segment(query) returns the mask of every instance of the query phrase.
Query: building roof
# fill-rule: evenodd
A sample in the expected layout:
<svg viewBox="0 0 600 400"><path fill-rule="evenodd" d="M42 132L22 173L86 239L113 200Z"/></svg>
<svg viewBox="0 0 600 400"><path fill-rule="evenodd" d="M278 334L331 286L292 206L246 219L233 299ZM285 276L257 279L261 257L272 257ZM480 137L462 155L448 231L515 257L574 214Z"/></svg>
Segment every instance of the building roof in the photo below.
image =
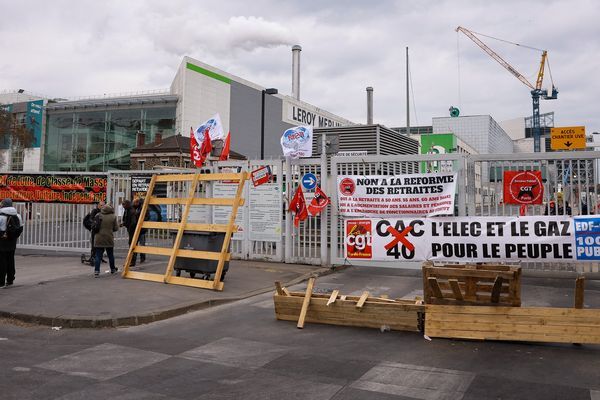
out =
<svg viewBox="0 0 600 400"><path fill-rule="evenodd" d="M190 138L186 136L182 136L181 134L176 134L162 139L159 143L153 142L142 145L131 150L131 154L137 154L158 153L156 152L167 153L190 154ZM232 150L230 152L230 159L245 160L247 157Z"/></svg>

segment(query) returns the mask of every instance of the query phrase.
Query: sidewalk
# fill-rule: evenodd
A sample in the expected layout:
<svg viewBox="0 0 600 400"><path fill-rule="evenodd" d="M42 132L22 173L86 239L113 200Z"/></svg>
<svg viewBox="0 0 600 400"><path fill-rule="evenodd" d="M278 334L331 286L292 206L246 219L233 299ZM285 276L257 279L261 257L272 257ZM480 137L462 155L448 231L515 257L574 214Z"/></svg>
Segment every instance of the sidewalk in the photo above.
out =
<svg viewBox="0 0 600 400"><path fill-rule="evenodd" d="M16 255L16 278L13 286L0 290L0 318L14 319L24 322L60 327L96 328L138 325L173 317L192 311L274 290L273 282L278 281L288 285L300 282L313 274L326 274L329 269L314 266L244 261L231 261L222 292L175 285L129 279L123 279L120 274L110 275L108 264L102 264L100 278L93 278L93 267L81 263L79 255L66 256ZM163 273L167 261L154 259L138 266L138 271ZM119 268L123 263L123 258L117 258L116 263Z"/></svg>

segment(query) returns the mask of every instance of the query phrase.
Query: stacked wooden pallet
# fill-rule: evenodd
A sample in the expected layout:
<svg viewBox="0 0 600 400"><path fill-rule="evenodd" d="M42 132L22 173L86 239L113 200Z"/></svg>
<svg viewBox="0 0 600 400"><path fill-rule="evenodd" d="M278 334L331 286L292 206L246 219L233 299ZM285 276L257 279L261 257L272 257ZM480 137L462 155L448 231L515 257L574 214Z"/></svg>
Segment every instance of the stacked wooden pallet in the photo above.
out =
<svg viewBox="0 0 600 400"><path fill-rule="evenodd" d="M338 289L329 294L313 294L314 278L311 278L308 283L306 292L290 292L276 283L277 290L274 296L275 311L277 319L289 321L298 321L298 328L303 328L305 322L347 326L365 327L418 332L422 329L422 324L424 307L420 300L390 299L383 297L373 297L366 291L360 296L354 296L340 295Z"/></svg>
<svg viewBox="0 0 600 400"><path fill-rule="evenodd" d="M424 298L426 304L469 305L488 305L521 306L521 269L518 267L496 264L472 265L454 265L448 264L441 266L434 266L432 262L427 262L422 265Z"/></svg>

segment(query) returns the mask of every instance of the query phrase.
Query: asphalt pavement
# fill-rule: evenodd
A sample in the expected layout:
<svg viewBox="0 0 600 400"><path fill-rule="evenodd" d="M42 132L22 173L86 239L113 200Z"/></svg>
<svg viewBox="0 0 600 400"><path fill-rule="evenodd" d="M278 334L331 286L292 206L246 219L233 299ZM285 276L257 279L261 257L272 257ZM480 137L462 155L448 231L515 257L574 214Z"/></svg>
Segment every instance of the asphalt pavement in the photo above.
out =
<svg viewBox="0 0 600 400"><path fill-rule="evenodd" d="M375 329L308 324L300 331L293 322L275 320L271 287L269 292L148 324L110 329L69 329L28 324L0 323L0 391L2 399L86 399L286 399L335 400L345 399L426 400L490 400L495 399L598 400L600 395L600 346L586 345L467 341L440 339L426 340L421 334L410 332L385 332ZM317 279L316 291L339 289L342 294L355 294L367 289L375 295L387 294L391 297L411 297L419 294L421 279L415 272L371 267L352 267ZM525 279L523 283L524 304L571 306L573 299L573 280ZM95 280L89 276L91 271L80 272L81 276L52 280L40 286L77 279L105 288L127 281L108 276ZM600 305L597 282L587 282L586 307ZM148 284L144 290L153 293L167 285ZM97 299L83 299L91 307L102 308ZM0 305L14 291L10 288L1 293ZM35 278L26 283L24 270L21 275L23 288L35 284ZM304 290L305 283L289 286L294 291Z"/></svg>

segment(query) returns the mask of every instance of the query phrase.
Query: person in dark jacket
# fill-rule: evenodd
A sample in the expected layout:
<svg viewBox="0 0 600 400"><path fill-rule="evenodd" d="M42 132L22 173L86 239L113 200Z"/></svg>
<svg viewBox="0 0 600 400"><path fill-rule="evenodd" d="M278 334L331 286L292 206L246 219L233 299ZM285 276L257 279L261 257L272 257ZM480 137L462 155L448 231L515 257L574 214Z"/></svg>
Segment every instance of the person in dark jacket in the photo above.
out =
<svg viewBox="0 0 600 400"><path fill-rule="evenodd" d="M107 253L111 272L113 275L118 270L115 265L114 254L114 232L118 231L119 227L113 207L109 205L103 205L101 212L96 215L94 222L99 228L94 238L94 245L96 252L95 267L94 276L97 277L99 276L101 262L104 251Z"/></svg>
<svg viewBox="0 0 600 400"><path fill-rule="evenodd" d="M7 235L7 229L9 218L17 218L19 226L22 226L22 219L13 206L11 199L7 198L0 203L0 233L2 233L0 236L0 287L8 287L12 285L15 279L16 270L14 257L18 238L14 237L12 238Z"/></svg>
<svg viewBox="0 0 600 400"><path fill-rule="evenodd" d="M99 212L100 214L102 207L106 204L101 200L84 218L83 223L84 227L90 232L91 236L90 240L91 246L90 260L89 261L92 266L96 254L94 246L94 236L95 234L92 229L92 225L95 217ZM102 259L102 263L106 261Z"/></svg>

